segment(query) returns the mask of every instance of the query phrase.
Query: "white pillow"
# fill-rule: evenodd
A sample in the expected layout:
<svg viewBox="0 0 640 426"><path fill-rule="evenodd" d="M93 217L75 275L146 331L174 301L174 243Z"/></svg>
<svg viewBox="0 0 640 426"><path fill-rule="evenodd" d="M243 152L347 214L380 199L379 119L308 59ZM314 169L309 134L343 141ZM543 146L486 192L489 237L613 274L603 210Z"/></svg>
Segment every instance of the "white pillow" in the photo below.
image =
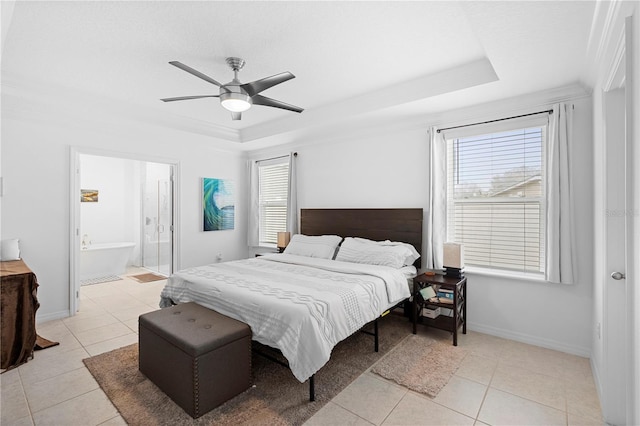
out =
<svg viewBox="0 0 640 426"><path fill-rule="evenodd" d="M335 235L309 236L298 234L294 234L284 251L285 254L289 254L303 256L327 259L333 259L337 248L342 240L342 237Z"/></svg>
<svg viewBox="0 0 640 426"><path fill-rule="evenodd" d="M417 251L413 245L407 243L401 242L393 242L389 240L381 241L375 241L363 238L355 237L354 239L360 242L386 246L402 246L407 248L410 252L404 262L404 265L410 266L421 256Z"/></svg>
<svg viewBox="0 0 640 426"><path fill-rule="evenodd" d="M407 279L412 279L416 277L417 275L417 270L415 266L403 266L399 271L403 273Z"/></svg>
<svg viewBox="0 0 640 426"><path fill-rule="evenodd" d="M6 240L2 240L0 244L0 261L6 261L19 260L20 258L19 239L8 239Z"/></svg>
<svg viewBox="0 0 640 426"><path fill-rule="evenodd" d="M341 245L335 260L348 262L387 266L398 269L405 266L405 259L412 254L410 250L402 245L392 245L394 246L375 244L371 244L371 242L363 242L353 238L345 238Z"/></svg>

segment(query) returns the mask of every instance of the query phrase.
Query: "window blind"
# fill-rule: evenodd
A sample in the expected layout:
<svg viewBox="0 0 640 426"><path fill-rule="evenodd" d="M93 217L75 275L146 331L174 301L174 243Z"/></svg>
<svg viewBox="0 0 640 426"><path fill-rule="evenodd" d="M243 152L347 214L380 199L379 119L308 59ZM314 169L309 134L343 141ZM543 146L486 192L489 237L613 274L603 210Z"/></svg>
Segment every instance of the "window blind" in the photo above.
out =
<svg viewBox="0 0 640 426"><path fill-rule="evenodd" d="M447 240L465 244L465 265L532 273L544 273L545 223L544 145L546 125L457 138L447 139Z"/></svg>
<svg viewBox="0 0 640 426"><path fill-rule="evenodd" d="M277 233L286 231L288 192L288 163L259 165L259 243L277 244Z"/></svg>

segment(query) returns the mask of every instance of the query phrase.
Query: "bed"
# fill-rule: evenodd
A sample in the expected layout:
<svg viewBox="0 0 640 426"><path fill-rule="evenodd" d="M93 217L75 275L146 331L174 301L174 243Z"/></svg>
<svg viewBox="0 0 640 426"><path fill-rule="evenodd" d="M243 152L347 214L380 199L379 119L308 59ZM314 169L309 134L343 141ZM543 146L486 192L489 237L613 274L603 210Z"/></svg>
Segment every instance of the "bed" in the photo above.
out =
<svg viewBox="0 0 640 426"><path fill-rule="evenodd" d="M335 345L372 322L377 326L378 319L392 308L402 305L410 294L407 280L420 264L419 252L422 245L422 209L301 209L301 235L295 235L284 253L265 255L253 258L201 266L180 271L171 276L161 294L161 307L192 301L246 323L251 327L254 341L281 352L293 374L300 382L310 380L310 400L314 399L313 376L328 360ZM408 245L416 250L409 256ZM381 243L386 240L403 244ZM377 330L375 335L377 351Z"/></svg>

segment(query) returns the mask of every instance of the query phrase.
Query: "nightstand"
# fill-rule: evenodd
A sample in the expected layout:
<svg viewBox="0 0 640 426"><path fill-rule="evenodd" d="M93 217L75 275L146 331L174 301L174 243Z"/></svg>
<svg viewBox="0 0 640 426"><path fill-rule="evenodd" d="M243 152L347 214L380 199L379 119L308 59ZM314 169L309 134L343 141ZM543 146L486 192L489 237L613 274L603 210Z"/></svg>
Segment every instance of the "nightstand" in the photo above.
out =
<svg viewBox="0 0 640 426"><path fill-rule="evenodd" d="M413 334L417 333L417 323L419 322L425 325L452 332L453 334L453 345L457 347L457 341L458 329L462 326L462 333L466 335L467 314L466 316L467 295L466 291L467 277L455 278L437 274L430 276L422 274L413 279L412 308ZM453 303L424 301L418 293L422 289L430 285L453 292ZM452 315L440 315L435 318L429 318L421 315L422 309L426 305L452 310Z"/></svg>

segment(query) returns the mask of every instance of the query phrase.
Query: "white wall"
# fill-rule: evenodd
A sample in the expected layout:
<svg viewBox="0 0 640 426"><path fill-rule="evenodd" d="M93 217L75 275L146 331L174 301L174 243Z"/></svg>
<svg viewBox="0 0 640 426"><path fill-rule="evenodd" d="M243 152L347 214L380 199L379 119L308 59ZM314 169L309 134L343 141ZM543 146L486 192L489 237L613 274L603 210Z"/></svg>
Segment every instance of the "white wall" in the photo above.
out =
<svg viewBox="0 0 640 426"><path fill-rule="evenodd" d="M428 193L425 189L428 167L428 147L426 143L426 128L415 128L391 133L343 139L338 138L298 149L298 204L300 208L401 207L426 207L428 203Z"/></svg>
<svg viewBox="0 0 640 426"><path fill-rule="evenodd" d="M575 166L572 177L575 183L576 209L575 221L578 252L578 277L575 285L566 286L468 273L468 313L470 329L589 357L591 347L592 313L592 277L591 273L593 236L592 191L593 181L591 175L593 159L590 98L575 99ZM425 209L425 219L428 202L429 157L426 131L429 120L425 119L421 124L403 129L365 128L363 133L321 138L311 143L303 139L279 153L294 149L298 152L298 208L416 207ZM485 115L508 116L509 105L497 103L481 109ZM439 120L445 124L460 120L460 113L442 114ZM271 150L261 154L267 156L278 152ZM260 159L260 151L251 155Z"/></svg>
<svg viewBox="0 0 640 426"><path fill-rule="evenodd" d="M201 177L216 177L234 179L239 189L246 186L244 154L227 149L226 145L210 137L187 133L135 119L122 112L124 105L113 113L89 101L76 107L65 102L65 97L50 98L42 97L41 103L37 96L17 90L6 91L3 87L2 122L2 170L4 181L4 193L2 197L2 238L20 237L23 258L36 274L40 285L38 296L41 305L37 313L38 322L69 315L70 282L70 147L138 156L143 159L163 158L178 161L179 203L180 214L177 223L180 268L215 262L215 254L222 252L225 260L247 257L245 222L247 201L240 193L236 200L236 229L228 231L201 232Z"/></svg>
<svg viewBox="0 0 640 426"><path fill-rule="evenodd" d="M90 155L81 155L80 183L81 189L99 190L98 202L80 202L80 209L81 221L80 234L83 239L86 234L92 243L123 242L133 242L138 240L136 233L139 229L133 221L137 218L133 195L134 190L139 184L139 179L134 169L134 161L120 158L101 157Z"/></svg>

